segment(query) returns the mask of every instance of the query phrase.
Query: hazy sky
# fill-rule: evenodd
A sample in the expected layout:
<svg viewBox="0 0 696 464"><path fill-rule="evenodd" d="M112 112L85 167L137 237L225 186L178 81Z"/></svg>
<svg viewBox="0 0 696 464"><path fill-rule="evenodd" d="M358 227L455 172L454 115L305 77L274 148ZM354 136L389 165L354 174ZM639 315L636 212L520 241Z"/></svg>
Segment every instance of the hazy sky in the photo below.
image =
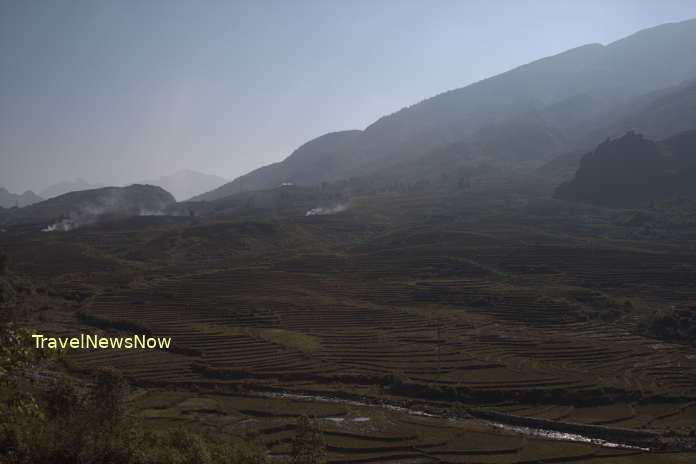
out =
<svg viewBox="0 0 696 464"><path fill-rule="evenodd" d="M187 167L231 179L262 165L281 160L306 141L329 131L363 128L381 116L447 90L463 86L539 58L590 42L607 43L650 26L696 17L696 0L467 1L345 0L154 1L0 0L0 185L12 191L39 190L58 181L82 177L94 183L114 184L156 177Z"/></svg>

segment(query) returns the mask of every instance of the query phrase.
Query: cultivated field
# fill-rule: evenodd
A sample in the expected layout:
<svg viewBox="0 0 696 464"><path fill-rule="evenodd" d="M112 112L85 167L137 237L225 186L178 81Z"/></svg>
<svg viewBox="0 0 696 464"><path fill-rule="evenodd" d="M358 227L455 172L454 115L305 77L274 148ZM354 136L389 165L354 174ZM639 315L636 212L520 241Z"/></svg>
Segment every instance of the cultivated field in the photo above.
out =
<svg viewBox="0 0 696 464"><path fill-rule="evenodd" d="M696 240L669 237L637 240L629 227L612 223L610 211L510 196L495 201L484 195L457 196L432 192L419 194L386 193L355 198L347 211L331 216L235 217L140 217L98 224L66 233L42 233L36 224L17 225L0 235L0 246L7 249L17 270L46 285L51 303L36 314L44 333L56 336L80 333L149 333L173 338L171 351L71 351L66 359L73 372L105 365L119 367L140 390L131 405L150 424L187 424L217 433L255 436L274 455L286 454L297 416L314 415L325 434L331 463L380 462L501 463L560 462L644 463L691 462L696 432L696 347L652 337L644 324L655 311L696 308ZM643 448L615 447L538 436L514 426L570 433Z"/></svg>

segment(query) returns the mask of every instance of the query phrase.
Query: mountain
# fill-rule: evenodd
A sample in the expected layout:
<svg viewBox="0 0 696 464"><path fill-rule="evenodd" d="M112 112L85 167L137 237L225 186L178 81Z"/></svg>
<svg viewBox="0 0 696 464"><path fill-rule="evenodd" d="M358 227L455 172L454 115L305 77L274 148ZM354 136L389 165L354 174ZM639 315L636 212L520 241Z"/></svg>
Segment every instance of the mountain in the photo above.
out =
<svg viewBox="0 0 696 464"><path fill-rule="evenodd" d="M583 155L594 148L599 141L609 138L616 138L629 131L633 131L644 134L649 139L662 139L691 129L696 128L696 80L692 80L681 85L651 93L631 100L603 117L603 122L607 126L593 131L582 140L574 142L579 148L571 152L558 156L537 169L537 173L545 178L560 181L568 180L578 168Z"/></svg>
<svg viewBox="0 0 696 464"><path fill-rule="evenodd" d="M3 188L0 188L0 207L7 208L11 208L16 206L23 207L43 200L42 198L33 192L28 190L21 194L14 194Z"/></svg>
<svg viewBox="0 0 696 464"><path fill-rule="evenodd" d="M580 167L573 178L557 188L555 196L560 199L575 201L613 207L632 207L644 205L648 202L678 198L696 198L696 129L682 133L659 142L650 140L634 132L629 132L620 138L606 141L598 146L594 151L585 155L580 162Z"/></svg>
<svg viewBox="0 0 696 464"><path fill-rule="evenodd" d="M102 187L104 186L101 184L92 184L81 178L77 178L71 181L63 181L56 184L52 185L41 191L39 195L43 198L48 199L70 192L94 189Z"/></svg>
<svg viewBox="0 0 696 464"><path fill-rule="evenodd" d="M621 114L605 127L590 134L589 138L593 139L611 137L615 137L629 130L640 132L651 138L661 139L696 127L696 80L690 80L680 85L656 91L630 101L626 107L615 112Z"/></svg>
<svg viewBox="0 0 696 464"><path fill-rule="evenodd" d="M58 226L62 230L66 230L88 222L92 222L104 216L124 216L161 214L163 210L175 202L174 197L160 187L136 184L126 187L106 187L95 189L71 192L16 210L13 215L16 218L25 218L60 221L53 226Z"/></svg>
<svg viewBox="0 0 696 464"><path fill-rule="evenodd" d="M221 177L190 170L182 170L168 176L162 176L155 180L148 180L137 182L139 184L155 185L161 187L171 193L177 200L182 201L189 199L197 195L214 189L226 183L228 181Z"/></svg>
<svg viewBox="0 0 696 464"><path fill-rule="evenodd" d="M275 187L281 183L312 184L370 174L397 164L415 160L455 144L466 147L473 160L496 160L538 165L558 154L571 151L593 132L605 127L607 122L617 120L633 108L626 103L640 96L678 85L696 77L696 19L644 30L608 45L590 44L539 60L462 88L443 93L380 119L365 129L327 134L306 143L281 162L261 168L194 199L211 200L244 191Z"/></svg>
<svg viewBox="0 0 696 464"><path fill-rule="evenodd" d="M350 151L360 144L361 131L354 130L326 134L308 142L299 148L283 163L276 163L263 167L209 192L197 196L192 199L198 201L204 200L209 201L242 192L277 187L284 183L293 183L309 185L324 181L332 181L342 178L346 171L350 171L351 167L357 160Z"/></svg>
<svg viewBox="0 0 696 464"><path fill-rule="evenodd" d="M152 185L161 187L172 194L178 201L183 201L201 193L214 189L224 184L228 180L218 176L206 174L191 170L182 170L168 176L163 176L156 179L139 181L128 185ZM101 184L92 184L81 178L77 178L72 181L64 181L53 185L45 189L41 192L41 197L48 199L70 192L89 190L96 189L104 186Z"/></svg>

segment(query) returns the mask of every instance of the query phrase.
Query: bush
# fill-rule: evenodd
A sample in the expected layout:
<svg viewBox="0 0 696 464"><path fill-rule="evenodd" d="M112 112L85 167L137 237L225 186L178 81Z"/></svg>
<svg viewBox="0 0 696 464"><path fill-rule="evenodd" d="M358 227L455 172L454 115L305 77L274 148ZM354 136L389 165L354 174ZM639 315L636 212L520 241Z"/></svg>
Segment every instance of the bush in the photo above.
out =
<svg viewBox="0 0 696 464"><path fill-rule="evenodd" d="M25 415L23 420L7 420L7 416L0 416L0 461L4 464L172 464L268 464L264 450L254 443L242 441L220 442L194 433L182 431L146 432L140 423L127 415L124 402L128 386L119 371L104 368L96 373L93 387L83 392L67 379L59 380L43 393L41 414ZM310 429L303 434L308 444L317 443Z"/></svg>
<svg viewBox="0 0 696 464"><path fill-rule="evenodd" d="M449 410L449 416L458 419L472 417L467 407L465 407L461 402L455 401L452 405Z"/></svg>
<svg viewBox="0 0 696 464"><path fill-rule="evenodd" d="M91 393L91 398L94 408L97 412L95 419L108 424L113 424L117 422L122 418L126 388L126 382L122 374L118 370L106 368L97 371L95 377L95 384Z"/></svg>
<svg viewBox="0 0 696 464"><path fill-rule="evenodd" d="M296 430L296 434L293 440L290 461L291 464L322 464L326 462L326 446L323 435L315 422L306 416L301 416L298 420Z"/></svg>
<svg viewBox="0 0 696 464"><path fill-rule="evenodd" d="M646 333L657 338L673 342L677 342L688 343L696 346L696 308L680 309L672 308L655 312L641 322L641 329Z"/></svg>
<svg viewBox="0 0 696 464"><path fill-rule="evenodd" d="M78 414L84 406L83 398L73 382L64 377L60 377L49 389L45 395L46 408L47 417L52 418L69 417Z"/></svg>

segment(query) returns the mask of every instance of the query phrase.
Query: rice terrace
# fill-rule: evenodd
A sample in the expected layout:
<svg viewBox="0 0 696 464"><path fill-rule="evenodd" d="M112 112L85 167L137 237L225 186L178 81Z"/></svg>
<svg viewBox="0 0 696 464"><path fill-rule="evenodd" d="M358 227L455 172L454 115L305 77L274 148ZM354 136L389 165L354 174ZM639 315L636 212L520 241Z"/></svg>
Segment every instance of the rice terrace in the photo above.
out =
<svg viewBox="0 0 696 464"><path fill-rule="evenodd" d="M170 350L69 350L62 362L73 373L105 366L120 368L134 386L132 405L148 424L182 424L211 433L252 434L274 455L287 455L297 416L312 415L325 435L330 462L644 462L689 462L696 402L696 355L692 346L654 338L643 326L655 312L696 302L692 268L696 269L696 252L682 240L629 240L631 228L612 225L607 209L589 208L583 215L551 216L546 209L559 207L554 200L534 199L514 207L471 191L466 201L447 192L416 194L381 193L354 197L352 210L337 215L231 219L153 216L114 220L60 234L48 234L26 224L8 229L2 237L15 271L45 284L45 307L34 314L41 332L65 338L89 331L111 337L140 333L173 339ZM277 191L300 204L309 193L287 186ZM420 203L424 210L405 213L400 202ZM422 216L438 212L429 222Z"/></svg>
<svg viewBox="0 0 696 464"><path fill-rule="evenodd" d="M0 80L0 182L22 195L0 187L0 464L565 464L684 464L696 462L696 20L686 3L613 2L537 2L533 15L526 2L402 2L302 2L119 2L0 5L2 27L13 46L0 47L0 64L10 77ZM403 94L434 96L381 117ZM355 127L367 114L377 119L363 129L326 133L326 127ZM441 93L452 81L473 83ZM326 134L306 141L307 130Z"/></svg>

